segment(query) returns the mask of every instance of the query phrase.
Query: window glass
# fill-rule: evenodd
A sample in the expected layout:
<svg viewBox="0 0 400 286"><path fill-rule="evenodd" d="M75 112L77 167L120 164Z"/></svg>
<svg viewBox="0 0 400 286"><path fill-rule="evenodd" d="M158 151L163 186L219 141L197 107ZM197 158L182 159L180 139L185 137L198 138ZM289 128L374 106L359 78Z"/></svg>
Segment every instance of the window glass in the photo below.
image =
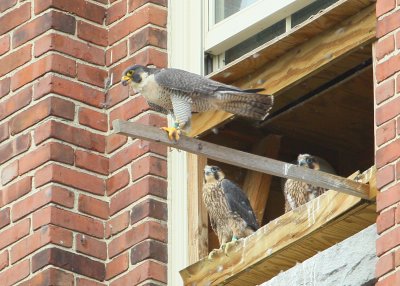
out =
<svg viewBox="0 0 400 286"><path fill-rule="evenodd" d="M245 8L258 0L215 0L214 5L215 3L215 23L217 23L228 17Z"/></svg>

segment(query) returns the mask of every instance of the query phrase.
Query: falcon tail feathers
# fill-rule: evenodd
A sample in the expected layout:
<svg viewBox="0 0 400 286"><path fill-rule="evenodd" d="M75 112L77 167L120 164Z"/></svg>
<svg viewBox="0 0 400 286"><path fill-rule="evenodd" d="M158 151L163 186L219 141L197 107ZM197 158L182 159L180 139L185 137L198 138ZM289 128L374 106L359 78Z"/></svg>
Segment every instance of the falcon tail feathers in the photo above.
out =
<svg viewBox="0 0 400 286"><path fill-rule="evenodd" d="M274 99L272 95L268 95L253 93L229 93L224 95L224 100L218 106L225 111L238 115L258 120L263 120L268 114L268 113L272 107Z"/></svg>

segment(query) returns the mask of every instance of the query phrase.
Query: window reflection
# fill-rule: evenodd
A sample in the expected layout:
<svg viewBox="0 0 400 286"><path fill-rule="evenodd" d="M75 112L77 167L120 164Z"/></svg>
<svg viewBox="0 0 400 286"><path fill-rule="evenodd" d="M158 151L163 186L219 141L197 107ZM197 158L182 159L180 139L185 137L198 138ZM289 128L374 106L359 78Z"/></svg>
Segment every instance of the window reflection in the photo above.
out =
<svg viewBox="0 0 400 286"><path fill-rule="evenodd" d="M258 0L215 0L215 23L217 23L230 16L245 8Z"/></svg>

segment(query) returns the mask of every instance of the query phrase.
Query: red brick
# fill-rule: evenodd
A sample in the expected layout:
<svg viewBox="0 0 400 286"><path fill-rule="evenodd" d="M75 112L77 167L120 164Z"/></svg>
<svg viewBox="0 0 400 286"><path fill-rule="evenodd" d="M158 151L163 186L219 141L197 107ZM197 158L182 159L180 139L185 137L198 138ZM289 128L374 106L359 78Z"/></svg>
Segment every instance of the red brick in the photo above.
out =
<svg viewBox="0 0 400 286"><path fill-rule="evenodd" d="M127 10L127 2L126 0L122 0L110 6L107 11L106 24L107 25L109 25L117 20L121 18L126 14Z"/></svg>
<svg viewBox="0 0 400 286"><path fill-rule="evenodd" d="M132 203L147 195L152 195L166 199L167 185L166 181L158 178L147 176L132 185L123 190L119 192L111 198L110 205L110 215L112 215L119 211L128 206Z"/></svg>
<svg viewBox="0 0 400 286"><path fill-rule="evenodd" d="M79 80L102 88L106 85L105 84L107 77L107 73L105 70L86 65L78 63L77 68L77 75Z"/></svg>
<svg viewBox="0 0 400 286"><path fill-rule="evenodd" d="M54 72L62 74L68 76L75 77L76 73L76 66L75 61L62 56L57 54L53 54L45 57L16 72L11 80L11 89L14 90L42 76L48 72Z"/></svg>
<svg viewBox="0 0 400 286"><path fill-rule="evenodd" d="M3 80L0 80L0 98L1 98L9 93L10 89L10 86L11 80L8 76L8 78L4 78Z"/></svg>
<svg viewBox="0 0 400 286"><path fill-rule="evenodd" d="M109 66L117 62L123 58L127 56L127 41L125 40L121 42L108 49L106 53L106 65Z"/></svg>
<svg viewBox="0 0 400 286"><path fill-rule="evenodd" d="M376 103L379 104L386 100L390 98L394 95L395 89L395 84L394 79L390 79L378 85L375 91L376 99Z"/></svg>
<svg viewBox="0 0 400 286"><path fill-rule="evenodd" d="M381 280L377 283L376 282L375 286L390 286L399 285L400 283L400 271L397 271Z"/></svg>
<svg viewBox="0 0 400 286"><path fill-rule="evenodd" d="M107 115L104 113L99 112L89 108L81 107L79 110L79 123L86 126L102 131L108 131L108 128Z"/></svg>
<svg viewBox="0 0 400 286"><path fill-rule="evenodd" d="M16 200L26 194L31 190L32 177L26 177L12 184L7 187L0 189L0 207L6 205L11 202Z"/></svg>
<svg viewBox="0 0 400 286"><path fill-rule="evenodd" d="M104 260L107 258L107 246L105 242L85 235L79 234L77 234L75 238L76 244L76 250L81 253Z"/></svg>
<svg viewBox="0 0 400 286"><path fill-rule="evenodd" d="M30 264L29 259L28 259L16 264L9 268L0 272L0 281L2 282L2 286L7 286L16 285L17 282L23 279L29 275L30 273Z"/></svg>
<svg viewBox="0 0 400 286"><path fill-rule="evenodd" d="M52 265L66 270L102 281L105 277L105 267L103 263L93 260L81 255L76 254L57 248L47 248L35 254L32 258L32 272L35 272L47 265Z"/></svg>
<svg viewBox="0 0 400 286"><path fill-rule="evenodd" d="M74 82L67 79L61 78L54 75L49 75L40 79L34 86L34 99L37 99L50 93L55 93L59 95L79 101L84 103L90 105L97 107L103 107L105 102L105 94L93 88L84 85L80 83Z"/></svg>
<svg viewBox="0 0 400 286"><path fill-rule="evenodd" d="M17 0L4 0L0 1L0 12L3 12L8 9L15 5L17 2Z"/></svg>
<svg viewBox="0 0 400 286"><path fill-rule="evenodd" d="M129 265L129 258L128 253L123 253L112 260L106 264L106 280L108 280L127 270Z"/></svg>
<svg viewBox="0 0 400 286"><path fill-rule="evenodd" d="M129 213L130 212L126 211L114 217L106 222L105 229L105 237L108 238L115 235L128 227L129 223Z"/></svg>
<svg viewBox="0 0 400 286"><path fill-rule="evenodd" d="M139 284L144 281L149 279L156 280L163 283L167 283L167 275L166 266L157 263L153 261L146 261L143 263L136 267L132 270L110 283L110 286L125 285L130 285Z"/></svg>
<svg viewBox="0 0 400 286"><path fill-rule="evenodd" d="M46 122L35 128L34 136L36 145L50 138L54 138L73 144L77 146L96 151L101 152L105 152L105 138L103 135L95 134L95 133L62 123L51 120Z"/></svg>
<svg viewBox="0 0 400 286"><path fill-rule="evenodd" d="M395 48L395 42L394 37L395 36L391 35L387 37L378 41L376 48L376 57L379 61L387 55L393 52Z"/></svg>
<svg viewBox="0 0 400 286"><path fill-rule="evenodd" d="M52 224L79 232L99 238L104 238L104 228L103 224L100 220L78 214L73 212L58 208L54 206L49 206L40 209L33 213L32 220L33 228L35 229L39 228L44 225Z"/></svg>
<svg viewBox="0 0 400 286"><path fill-rule="evenodd" d="M72 208L74 205L74 193L62 187L52 185L47 187L20 201L14 204L12 208L12 219L14 222L18 220L44 206L51 203L61 205L68 208Z"/></svg>
<svg viewBox="0 0 400 286"><path fill-rule="evenodd" d="M106 104L108 108L112 107L121 102L125 100L129 97L130 89L120 84L116 84L118 85L115 85L108 91L107 96ZM120 74L116 75L112 75L115 76L120 77Z"/></svg>
<svg viewBox="0 0 400 286"><path fill-rule="evenodd" d="M130 57L116 65L111 68L109 73L114 75L114 84L120 81L123 71L127 68L135 64L138 64L146 66L149 65L153 65L159 67L163 67L167 66L167 53L153 48L144 48L134 55ZM127 88L129 87L124 87Z"/></svg>
<svg viewBox="0 0 400 286"><path fill-rule="evenodd" d="M78 210L83 213L84 213L104 219L108 219L109 217L109 209L108 202L103 201L98 199L81 194L80 193L78 205Z"/></svg>
<svg viewBox="0 0 400 286"><path fill-rule="evenodd" d="M106 153L111 153L122 146L123 145L127 142L127 137L123 135L115 134L111 134L107 136L106 141ZM1 127L0 129L1 131Z"/></svg>
<svg viewBox="0 0 400 286"><path fill-rule="evenodd" d="M396 224L400 224L400 205L397 205L395 213L395 218Z"/></svg>
<svg viewBox="0 0 400 286"><path fill-rule="evenodd" d="M40 166L49 161L54 161L63 163L73 165L74 161L74 153L73 149L69 146L58 142L51 142L43 145L39 147L33 151L28 153L22 157L19 161L19 174L23 174Z"/></svg>
<svg viewBox="0 0 400 286"><path fill-rule="evenodd" d="M165 178L167 175L167 165L165 160L156 157L150 156L146 156L148 157L143 157L139 159L132 164L132 180L136 180L142 177L147 175L151 175L160 176Z"/></svg>
<svg viewBox="0 0 400 286"><path fill-rule="evenodd" d="M397 72L400 71L400 54L392 56L385 61L381 63L379 63L376 67L376 78L378 83L388 78ZM400 14L399 12L399 16L400 18ZM399 20L399 24L400 26L400 22Z"/></svg>
<svg viewBox="0 0 400 286"><path fill-rule="evenodd" d="M141 96L137 96L124 103L124 104L118 107L111 111L110 116L110 127L114 120L119 119L127 120L132 118L149 109L149 107L145 99Z"/></svg>
<svg viewBox="0 0 400 286"><path fill-rule="evenodd" d="M377 38L381 38L383 36L399 27L400 27L400 21L397 19L400 19L400 10L396 10L398 11L394 12L387 16L383 18L378 20L377 25L377 34ZM391 1L393 0L388 0Z"/></svg>
<svg viewBox="0 0 400 286"><path fill-rule="evenodd" d="M99 174L108 175L108 158L92 153L87 152L79 150L76 150L75 155L75 162L76 166L87 170L99 173Z"/></svg>
<svg viewBox="0 0 400 286"><path fill-rule="evenodd" d="M51 29L53 29L70 34L74 35L76 22L74 17L70 15L57 11L51 11L40 16L25 24L24 24L14 31L12 41L13 48L21 45Z"/></svg>
<svg viewBox="0 0 400 286"><path fill-rule="evenodd" d="M158 26L165 27L167 19L167 11L160 7L147 5L139 9L132 14L110 28L109 33L109 43L110 45L114 43L142 27L148 24L153 24Z"/></svg>
<svg viewBox="0 0 400 286"><path fill-rule="evenodd" d="M87 41L91 43L105 47L108 45L108 36L109 34L106 29L95 26L83 21L78 21L77 26L77 34L80 39Z"/></svg>
<svg viewBox="0 0 400 286"><path fill-rule="evenodd" d="M68 230L56 226L48 225L42 227L36 231L32 234L19 241L11 248L10 255L12 264L48 244L53 244L60 245L66 247L72 247L72 232Z"/></svg>
<svg viewBox="0 0 400 286"><path fill-rule="evenodd" d="M125 169L110 177L106 180L106 192L109 197L117 191L127 186L130 180L130 176L128 171L129 170Z"/></svg>
<svg viewBox="0 0 400 286"><path fill-rule="evenodd" d="M31 60L31 51L32 45L26 45L26 46L15 51L6 56L2 57L0 60L0 77L9 73L9 72L26 63Z"/></svg>
<svg viewBox="0 0 400 286"><path fill-rule="evenodd" d="M8 35L6 35L0 38L0 56L4 54L9 51L10 47L10 36Z"/></svg>
<svg viewBox="0 0 400 286"><path fill-rule="evenodd" d="M0 143L4 141L9 138L9 128L8 121L1 124L0 125Z"/></svg>
<svg viewBox="0 0 400 286"><path fill-rule="evenodd" d="M18 114L10 120L10 134L14 135L22 131L46 118L50 116L54 116L69 120L73 120L75 113L75 103L68 101L55 97L50 97L43 100Z"/></svg>
<svg viewBox="0 0 400 286"><path fill-rule="evenodd" d="M383 147L382 147L376 151L376 164L377 168L380 168L394 161L400 157L400 139L396 139L398 140L393 141L389 144Z"/></svg>
<svg viewBox="0 0 400 286"><path fill-rule="evenodd" d="M395 208L391 208L388 210L380 213L377 219L377 230L378 234L380 234L384 231L390 228L390 227L394 226L395 220Z"/></svg>
<svg viewBox="0 0 400 286"><path fill-rule="evenodd" d="M25 134L19 136L11 141L7 142L0 147L0 164L1 164L18 155L28 150L31 144L31 139L30 134Z"/></svg>
<svg viewBox="0 0 400 286"><path fill-rule="evenodd" d="M78 277L76 280L76 285L74 286L106 286L106 284L84 278Z"/></svg>
<svg viewBox="0 0 400 286"><path fill-rule="evenodd" d="M29 3L24 3L19 7L12 10L2 15L0 19L0 35L4 34L25 22L31 18L31 4Z"/></svg>
<svg viewBox="0 0 400 286"><path fill-rule="evenodd" d="M400 201L400 183L397 184L384 191L378 192L377 199L377 212L379 212L384 209L390 206L395 204Z"/></svg>
<svg viewBox="0 0 400 286"><path fill-rule="evenodd" d="M127 249L146 239L154 239L163 242L165 242L167 238L167 230L166 225L162 225L158 223L152 221L148 221L134 227L125 232L121 235L113 239L109 244L109 259L121 253ZM127 285L126 283L122 285Z"/></svg>
<svg viewBox="0 0 400 286"><path fill-rule="evenodd" d="M145 240L134 246L131 251L131 262L133 265L143 261L144 260L149 259L156 260L160 261L164 263L167 263L168 259L167 250L167 245L163 243L157 241L151 240Z"/></svg>
<svg viewBox="0 0 400 286"><path fill-rule="evenodd" d="M94 4L84 0L71 0L67 1L59 0L35 0L35 9L34 11L36 15L48 9L53 8L59 9L69 13L72 13L86 19L97 23L102 24L105 17L106 12L105 8L99 5Z"/></svg>
<svg viewBox="0 0 400 286"><path fill-rule="evenodd" d="M167 221L167 206L165 203L151 199L148 199L136 205L132 208L131 217L131 224L134 224L145 218L153 218L164 221Z"/></svg>
<svg viewBox="0 0 400 286"><path fill-rule="evenodd" d="M2 168L1 175L1 181L3 185L6 185L17 177L19 172L19 162L17 159L6 166Z"/></svg>
<svg viewBox="0 0 400 286"><path fill-rule="evenodd" d="M145 47L150 45L153 46L165 49L167 48L167 31L163 30L153 27L147 27L132 35L129 40L130 42L130 48L129 53L132 54Z"/></svg>
<svg viewBox="0 0 400 286"><path fill-rule="evenodd" d="M377 188L380 189L395 180L395 176L394 167L393 165L389 165L382 168L377 171L377 179L376 177L377 183Z"/></svg>
<svg viewBox="0 0 400 286"><path fill-rule="evenodd" d="M380 106L376 109L376 122L377 126L379 126L384 123L394 118L400 114L400 97L398 97Z"/></svg>
<svg viewBox="0 0 400 286"><path fill-rule="evenodd" d="M400 266L400 249L397 249L395 252L395 267L396 267Z"/></svg>
<svg viewBox="0 0 400 286"><path fill-rule="evenodd" d="M26 219L0 232L0 249L2 249L15 242L19 240L29 234L30 226L30 219ZM0 281L4 281L2 280L0 279Z"/></svg>
<svg viewBox="0 0 400 286"><path fill-rule="evenodd" d="M167 126L167 120L165 115L162 115L162 116L150 113L149 113L142 115L139 119L135 120L137 119L134 120L135 122L150 126L156 127L160 127ZM165 156L167 155L167 147L160 144L158 144L160 148L159 149L159 154ZM164 148L160 147L163 146Z"/></svg>
<svg viewBox="0 0 400 286"><path fill-rule="evenodd" d="M391 230L382 235L377 239L376 246L376 252L379 257L383 254L393 249L399 245L400 245L400 227Z"/></svg>
<svg viewBox="0 0 400 286"><path fill-rule="evenodd" d="M396 4L395 1L397 0L378 0L376 4L376 16L379 17L395 8Z"/></svg>
<svg viewBox="0 0 400 286"><path fill-rule="evenodd" d="M379 258L375 269L375 275L376 277L380 277L384 275L394 269L394 257L393 252Z"/></svg>
<svg viewBox="0 0 400 286"><path fill-rule="evenodd" d="M51 285L74 286L74 277L72 273L68 273L63 271L59 269L52 268L48 268L35 274L33 277L26 281L20 284L17 285L20 286L46 286Z"/></svg>
<svg viewBox="0 0 400 286"><path fill-rule="evenodd" d="M100 195L104 195L105 187L104 180L95 176L78 171L70 169L66 167L55 164L50 164L35 172L35 188L39 187L50 182L53 182L62 184L95 194Z"/></svg>
<svg viewBox="0 0 400 286"><path fill-rule="evenodd" d="M74 57L94 64L101 65L105 65L105 54L103 50L99 48L86 43L81 42L63 35L57 34L48 34L36 41L34 51L36 57L37 57L49 51L58 51Z"/></svg>
<svg viewBox="0 0 400 286"><path fill-rule="evenodd" d="M1 271L9 265L9 255L7 250L6 250L1 253L0 254L0 271Z"/></svg>
<svg viewBox="0 0 400 286"><path fill-rule="evenodd" d="M131 12L144 5L145 4L149 3L153 3L158 5L165 6L166 8L167 4L167 0L128 0L128 7L129 7L128 11Z"/></svg>
<svg viewBox="0 0 400 286"><path fill-rule="evenodd" d="M0 229L10 224L10 208L5 208L0 210ZM0 260L1 262L1 258Z"/></svg>
<svg viewBox="0 0 400 286"><path fill-rule="evenodd" d="M26 106L31 102L32 96L32 91L31 87L27 88L26 88L12 96L3 101L1 105L0 106L0 120L1 120L13 114Z"/></svg>

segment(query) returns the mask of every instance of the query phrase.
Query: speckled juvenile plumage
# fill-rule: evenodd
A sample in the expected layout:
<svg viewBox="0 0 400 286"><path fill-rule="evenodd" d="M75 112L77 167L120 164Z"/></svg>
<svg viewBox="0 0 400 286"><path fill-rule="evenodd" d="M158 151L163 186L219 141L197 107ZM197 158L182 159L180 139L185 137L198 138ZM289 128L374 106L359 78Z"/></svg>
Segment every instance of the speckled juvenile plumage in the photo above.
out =
<svg viewBox="0 0 400 286"><path fill-rule="evenodd" d="M314 186L310 184L292 179L287 179L284 185L285 207L285 212L287 212L298 207L319 196L324 193L327 189L319 187ZM321 170L321 164L322 159L308 154L299 154L297 161L297 165L307 168L317 170ZM332 168L331 167L329 171L324 169L324 171L334 172ZM325 160L324 165L327 164Z"/></svg>
<svg viewBox="0 0 400 286"><path fill-rule="evenodd" d="M224 174L219 167L213 166L206 166L204 172L203 200L208 211L212 228L217 235L221 246L222 245L231 241L234 236L237 239L245 237L256 231L259 227L249 201L244 193L236 184L225 178Z"/></svg>
<svg viewBox="0 0 400 286"><path fill-rule="evenodd" d="M222 110L239 115L259 120L263 119L268 113L273 103L273 97L269 95L256 94L261 89L253 90L243 90L233 86L227 85L217 82L196 74L177 69L169 68L162 69L150 68L137 65L129 68L124 72L122 81L124 85L130 83L133 88L141 93L145 97L151 108L155 109L164 113L171 112L181 128L189 126L192 112L202 112L210 110Z"/></svg>

